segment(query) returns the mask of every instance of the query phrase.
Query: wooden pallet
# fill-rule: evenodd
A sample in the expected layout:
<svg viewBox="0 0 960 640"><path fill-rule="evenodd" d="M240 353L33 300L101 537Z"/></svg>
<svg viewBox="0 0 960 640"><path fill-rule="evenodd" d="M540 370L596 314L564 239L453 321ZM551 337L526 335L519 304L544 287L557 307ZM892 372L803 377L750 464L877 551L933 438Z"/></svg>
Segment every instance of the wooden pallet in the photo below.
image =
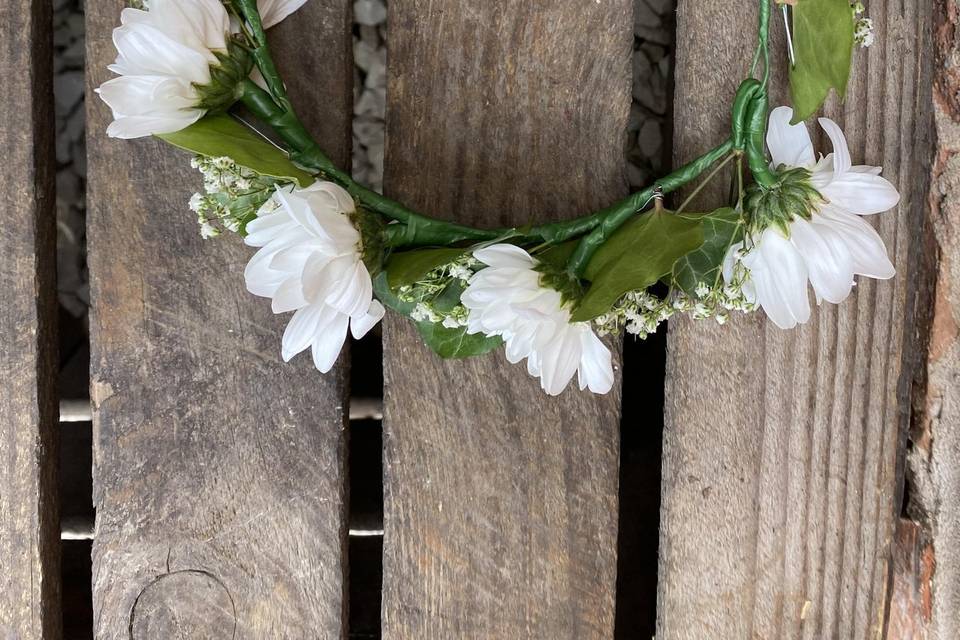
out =
<svg viewBox="0 0 960 640"><path fill-rule="evenodd" d="M102 134L111 116L101 101L87 100L94 473L93 629L98 638L342 638L347 632L348 367L320 376L305 359L280 363L278 344L284 320L244 290L241 272L251 251L235 239L202 242L184 205L198 180L182 153L154 140L116 141ZM861 281L851 301L821 308L805 328L782 333L757 315L724 328L680 320L669 329L656 636L661 639L883 638L905 588L927 579L921 562L909 562L928 541L904 534L895 556L914 380L925 367L930 283L937 270L925 224L932 150L933 10L928 4L874 0L870 6L878 43L858 55L847 101L825 109L844 126L854 157L883 167L904 196L899 208L876 221L899 272L890 282ZM389 315L384 324L384 510L382 635L386 638L633 638L630 628L616 628L620 454L620 394L542 396L535 381L500 355L443 363L426 350L407 323ZM631 101L632 1L397 0L390 5L386 191L429 213L474 224L509 225L540 215L572 216L625 195L623 140ZM7 385L0 410L0 638L60 638L55 375L54 240L50 6L30 0L0 0L1 49L0 138L5 223L0 234L0 271L5 299L0 311L0 372ZM677 41L675 161L692 158L724 134L725 114L757 16L754 1L732 11L729 0L679 0ZM340 166L348 166L353 75L349 0L314 0L271 34L299 112ZM105 81L121 0L87 2L88 89ZM775 56L774 95L784 98L783 56ZM909 609L925 630L936 614L932 605ZM890 638L910 637L896 615Z"/></svg>

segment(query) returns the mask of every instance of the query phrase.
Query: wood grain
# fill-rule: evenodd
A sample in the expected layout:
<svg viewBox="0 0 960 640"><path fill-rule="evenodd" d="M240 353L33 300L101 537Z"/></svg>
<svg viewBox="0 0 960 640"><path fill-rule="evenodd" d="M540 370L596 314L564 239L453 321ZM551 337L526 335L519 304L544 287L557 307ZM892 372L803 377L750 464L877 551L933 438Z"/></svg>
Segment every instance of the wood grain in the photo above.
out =
<svg viewBox="0 0 960 640"><path fill-rule="evenodd" d="M287 317L273 317L268 301L249 295L241 273L252 252L233 236L203 242L185 202L202 181L185 154L155 140L119 141L104 136L110 112L98 99L88 104L89 230L92 301L91 331L94 416L96 535L93 553L95 627L100 638L339 638L345 634L345 415L346 366L321 376L304 357L286 366L280 359L280 340ZM349 160L349 111L339 108L351 93L352 67L347 48L349 1L312 1L281 29L301 46L283 45L280 68L304 65L312 71L312 88L297 83L297 101L309 123L324 121L322 142L339 163ZM109 38L124 3L114 0L87 4L88 88L109 78L105 67L115 54ZM304 40L326 42L323 48L303 46Z"/></svg>
<svg viewBox="0 0 960 640"><path fill-rule="evenodd" d="M900 598L908 612L919 611L911 620L900 620L897 636L891 619L891 640L914 638L944 640L960 637L960 65L960 31L960 7L954 0L938 0L933 3L933 96L936 139L934 146L927 224L929 235L929 294L917 308L929 316L924 333L928 347L917 354L923 365L922 376L918 376L906 472L910 487L906 511L917 524L920 562L911 562L907 594L922 597Z"/></svg>
<svg viewBox="0 0 960 640"><path fill-rule="evenodd" d="M5 156L0 166L0 190L4 195L3 221L0 233L0 291L4 292L0 313L0 378L5 386L0 398L0 566L0 637L33 640L61 637L60 597L59 518L56 474L58 455L56 392L56 281L52 61L52 5L22 0L0 0L0 72L4 79L0 102L0 144Z"/></svg>
<svg viewBox="0 0 960 640"><path fill-rule="evenodd" d="M597 397L570 389L557 399L547 398L522 366L510 366L501 353L462 361L441 361L425 348L407 321L390 315L385 324L385 508L383 627L384 638L609 638L613 634L617 518L619 383L609 396ZM630 100L632 3L626 0L598 3L567 0L533 3L521 0L491 2L408 0L390 4L388 104L385 185L388 193L432 214L487 226L521 224L537 217L572 216L622 197L626 189L623 146Z"/></svg>
<svg viewBox="0 0 960 640"><path fill-rule="evenodd" d="M887 283L860 279L852 297L840 306L823 305L804 328L781 332L758 313L722 328L683 320L670 326L661 533L658 640L714 638L877 638L885 622L891 545L898 506L897 455L909 410L909 355L903 346L911 341L913 281L928 174L924 170L930 147L929 3L874 1L869 8L878 41L868 50L859 50L845 104L832 100L825 111L845 130L854 162L878 165L903 194L897 211L873 217L899 274ZM741 74L746 75L756 16L756 2L732 14L725 0L679 1L675 118L676 162L690 159L726 134L727 103ZM776 102L783 102L785 55L779 19L774 47ZM815 146L829 152L825 136L817 134ZM719 205L725 184L708 195Z"/></svg>

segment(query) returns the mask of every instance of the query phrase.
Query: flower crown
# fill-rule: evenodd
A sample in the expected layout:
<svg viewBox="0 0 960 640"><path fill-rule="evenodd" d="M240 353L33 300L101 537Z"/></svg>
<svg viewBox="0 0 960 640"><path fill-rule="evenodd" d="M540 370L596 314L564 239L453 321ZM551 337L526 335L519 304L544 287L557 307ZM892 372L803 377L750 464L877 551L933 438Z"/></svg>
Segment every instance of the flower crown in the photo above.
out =
<svg viewBox="0 0 960 640"><path fill-rule="evenodd" d="M503 347L510 363L523 361L549 395L560 394L577 374L579 388L606 394L614 383L611 352L600 337L623 330L643 339L676 313L725 323L730 313L762 309L777 326L787 329L810 319L809 284L818 302L840 303L851 293L855 275L884 279L895 274L881 237L862 217L895 207L900 195L875 167L853 165L844 135L831 119L818 119L834 150L817 157L803 121L818 110L831 88L844 95L854 46L872 43L872 24L845 0L777 0L788 31L792 107L768 108L770 0L762 0L752 75L741 83L732 103L730 137L699 158L618 203L573 220L502 229L479 229L426 216L360 185L332 163L298 119L270 53L264 31L304 5L304 0L152 0L145 7L124 9L113 39L119 55L110 69L119 75L96 90L115 115L107 133L120 139L153 135L194 154L193 164L203 175L205 191L190 198L204 238L232 230L257 249L243 273L250 293L271 299L275 314L294 312L281 340L284 361L310 348L316 368L325 373L333 367L349 331L359 339L391 309L413 320L425 342L442 358L461 358ZM733 165L734 194L727 206L706 213L687 210L700 188ZM239 102L284 143L278 147L229 112ZM699 184L675 210L665 209L663 196L699 179Z"/></svg>

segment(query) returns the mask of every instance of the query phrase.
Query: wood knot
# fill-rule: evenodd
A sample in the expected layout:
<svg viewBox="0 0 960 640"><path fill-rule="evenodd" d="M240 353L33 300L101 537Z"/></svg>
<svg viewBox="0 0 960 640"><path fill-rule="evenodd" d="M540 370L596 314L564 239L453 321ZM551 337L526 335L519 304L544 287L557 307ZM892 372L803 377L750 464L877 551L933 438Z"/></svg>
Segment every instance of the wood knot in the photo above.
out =
<svg viewBox="0 0 960 640"><path fill-rule="evenodd" d="M160 575L142 589L131 607L129 623L129 637L136 640L157 638L202 640L232 638L236 636L237 616L235 603L229 590L219 578L207 571L195 569L186 569Z"/></svg>

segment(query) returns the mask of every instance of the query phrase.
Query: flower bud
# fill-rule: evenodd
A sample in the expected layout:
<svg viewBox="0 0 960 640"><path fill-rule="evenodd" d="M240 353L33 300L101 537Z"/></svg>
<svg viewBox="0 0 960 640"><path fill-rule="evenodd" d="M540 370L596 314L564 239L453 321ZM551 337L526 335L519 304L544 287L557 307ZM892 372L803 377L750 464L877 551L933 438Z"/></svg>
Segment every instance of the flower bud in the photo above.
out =
<svg viewBox="0 0 960 640"><path fill-rule="evenodd" d="M804 168L788 168L779 174L777 183L773 187L765 188L758 185L752 186L748 191L746 199L746 207L748 215L748 228L751 233L758 233L769 227L775 227L786 237L790 236L789 224L797 218L809 220L813 212L825 201L823 197L812 185L810 179L810 171Z"/></svg>
<svg viewBox="0 0 960 640"><path fill-rule="evenodd" d="M381 216L367 209L361 204L355 203L355 209L349 216L352 224L360 232L361 242L360 251L362 261L370 273L374 277L382 271L386 251L385 226Z"/></svg>
<svg viewBox="0 0 960 640"><path fill-rule="evenodd" d="M206 84L194 83L194 87L198 97L197 108L212 112L222 112L230 108L239 98L241 94L241 84L249 75L253 66L253 60L247 50L238 44L231 38L227 43L227 51L213 51L212 54L216 57L217 63L209 65L210 81Z"/></svg>
<svg viewBox="0 0 960 640"><path fill-rule="evenodd" d="M540 284L544 287L553 289L560 293L563 306L572 308L579 302L583 295L583 287L579 280L569 274L566 270L558 268L546 262L539 262L534 268L540 275Z"/></svg>

